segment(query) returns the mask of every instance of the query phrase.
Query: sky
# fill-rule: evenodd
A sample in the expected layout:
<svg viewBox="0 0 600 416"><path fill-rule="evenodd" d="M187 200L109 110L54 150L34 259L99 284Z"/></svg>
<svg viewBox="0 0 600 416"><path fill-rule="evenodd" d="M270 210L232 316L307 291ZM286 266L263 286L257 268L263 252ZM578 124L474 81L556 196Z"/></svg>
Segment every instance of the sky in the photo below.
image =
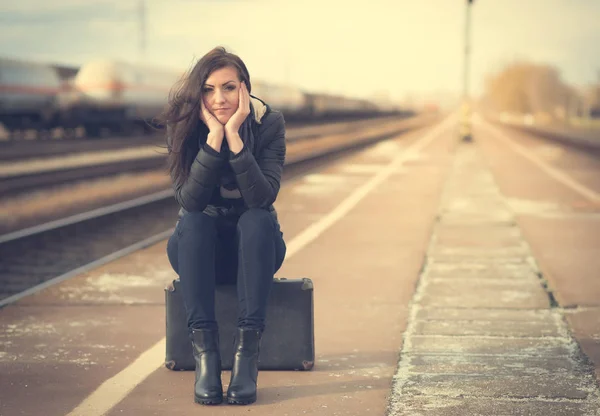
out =
<svg viewBox="0 0 600 416"><path fill-rule="evenodd" d="M214 46L221 45L240 56L246 63L252 78L277 83L287 82L307 90L370 98L388 97L395 101L424 96L444 97L462 92L466 0L302 0L145 0L146 49L141 53L139 0L0 0L0 56L63 64L78 65L100 57L182 70L186 69ZM470 89L475 94L481 93L486 75L517 59L552 64L559 68L565 82L582 86L600 80L600 2L591 0L475 0L471 10L472 47Z"/></svg>

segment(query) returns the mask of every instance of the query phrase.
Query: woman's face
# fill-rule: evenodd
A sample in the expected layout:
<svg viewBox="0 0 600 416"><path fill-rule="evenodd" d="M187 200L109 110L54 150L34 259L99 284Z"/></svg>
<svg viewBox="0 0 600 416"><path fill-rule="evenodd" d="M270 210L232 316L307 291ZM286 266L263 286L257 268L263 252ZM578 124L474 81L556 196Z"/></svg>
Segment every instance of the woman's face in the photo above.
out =
<svg viewBox="0 0 600 416"><path fill-rule="evenodd" d="M202 95L205 107L214 115L221 124L225 125L230 118L237 110L239 103L239 93L240 83L237 70L231 67L225 67L214 71L210 74L202 88Z"/></svg>

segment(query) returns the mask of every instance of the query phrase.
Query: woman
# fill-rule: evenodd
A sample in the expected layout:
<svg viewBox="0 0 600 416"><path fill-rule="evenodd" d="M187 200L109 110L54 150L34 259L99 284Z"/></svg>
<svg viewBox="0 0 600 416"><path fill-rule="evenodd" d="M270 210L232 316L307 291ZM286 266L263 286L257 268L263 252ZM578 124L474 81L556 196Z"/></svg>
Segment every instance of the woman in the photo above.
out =
<svg viewBox="0 0 600 416"><path fill-rule="evenodd" d="M207 52L173 91L162 120L167 127L168 166L173 182L176 198L181 207L176 228L167 245L168 258L180 280L196 365L195 382L195 402L203 404L220 404L223 399L218 329L215 317L215 284L220 283L237 283L239 315L235 337L233 366L226 399L232 404L249 404L256 401L259 346L265 323L267 301L274 275L284 260L286 248L273 204L278 194L286 149L284 120L282 114L255 97L250 97L251 83L246 66L239 57L219 47Z"/></svg>

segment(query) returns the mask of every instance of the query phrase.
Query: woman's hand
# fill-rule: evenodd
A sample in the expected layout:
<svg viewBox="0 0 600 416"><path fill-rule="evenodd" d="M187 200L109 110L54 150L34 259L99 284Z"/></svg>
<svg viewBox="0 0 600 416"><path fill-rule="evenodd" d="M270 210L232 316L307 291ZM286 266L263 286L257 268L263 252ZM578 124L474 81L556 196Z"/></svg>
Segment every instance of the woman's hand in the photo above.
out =
<svg viewBox="0 0 600 416"><path fill-rule="evenodd" d="M200 118L205 125L209 128L209 133L223 138L224 131L224 127L213 114L208 111L204 104L203 100L201 98L201 103Z"/></svg>
<svg viewBox="0 0 600 416"><path fill-rule="evenodd" d="M236 111L227 122L224 128L226 137L228 141L232 138L239 133L239 129L244 121L250 113L250 97L246 86L244 82L241 82L239 92L239 102L238 107Z"/></svg>
<svg viewBox="0 0 600 416"><path fill-rule="evenodd" d="M200 118L205 125L209 128L209 132L205 142L216 151L219 152L221 151L222 142L224 137L224 127L213 114L208 111L204 105L203 99L201 102ZM199 138L199 146L202 147L203 138Z"/></svg>

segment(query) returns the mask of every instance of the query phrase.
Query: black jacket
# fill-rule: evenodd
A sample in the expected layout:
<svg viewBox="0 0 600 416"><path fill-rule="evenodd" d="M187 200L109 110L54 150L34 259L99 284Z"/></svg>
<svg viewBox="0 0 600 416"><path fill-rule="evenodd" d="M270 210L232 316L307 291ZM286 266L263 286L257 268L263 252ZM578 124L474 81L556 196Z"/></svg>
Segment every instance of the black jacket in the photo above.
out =
<svg viewBox="0 0 600 416"><path fill-rule="evenodd" d="M179 218L187 211L201 211L213 217L224 217L235 220L245 211L250 208L259 208L269 210L277 218L273 204L278 195L286 151L285 130L285 122L282 114L272 109L262 101L252 97L249 119L252 129L240 129L240 135L244 145L242 151L236 155L227 150L225 138L223 142L224 147L221 152L217 152L206 144L200 148L192 163L189 175L185 183L175 187L175 198L181 207Z"/></svg>

